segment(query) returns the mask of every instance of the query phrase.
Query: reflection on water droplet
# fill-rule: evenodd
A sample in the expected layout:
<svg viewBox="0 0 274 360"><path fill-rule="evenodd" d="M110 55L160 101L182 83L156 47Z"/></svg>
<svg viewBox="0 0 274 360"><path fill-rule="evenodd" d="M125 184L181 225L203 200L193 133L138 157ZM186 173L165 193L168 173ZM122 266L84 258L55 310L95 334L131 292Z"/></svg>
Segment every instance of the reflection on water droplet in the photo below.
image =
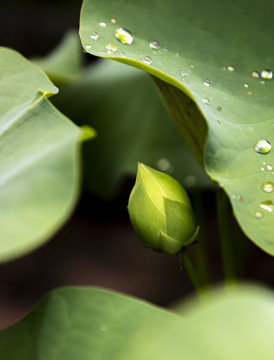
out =
<svg viewBox="0 0 274 360"><path fill-rule="evenodd" d="M120 28L119 28L115 30L114 34L115 38L119 40L122 43L128 45L132 44L134 38L133 37L130 31L126 29Z"/></svg>
<svg viewBox="0 0 274 360"><path fill-rule="evenodd" d="M260 170L263 171L265 170L262 166Z"/></svg>
<svg viewBox="0 0 274 360"><path fill-rule="evenodd" d="M263 201L260 203L260 207L265 210L271 213L274 213L274 205L272 201L270 200L265 200L267 201Z"/></svg>
<svg viewBox="0 0 274 360"><path fill-rule="evenodd" d="M163 51L167 52L169 50L167 49L169 48L165 47L164 46Z"/></svg>
<svg viewBox="0 0 274 360"><path fill-rule="evenodd" d="M154 40L149 43L149 47L155 50L159 50L160 48L160 43L158 41Z"/></svg>
<svg viewBox="0 0 274 360"><path fill-rule="evenodd" d="M112 18L111 21L111 23L114 23L112 24L116 23L116 19Z"/></svg>
<svg viewBox="0 0 274 360"><path fill-rule="evenodd" d="M142 61L144 63L148 65L151 65L152 64L152 60L149 56L145 56Z"/></svg>
<svg viewBox="0 0 274 360"><path fill-rule="evenodd" d="M209 99L205 98L203 98L202 101L205 105L209 105L210 103Z"/></svg>
<svg viewBox="0 0 274 360"><path fill-rule="evenodd" d="M271 171L273 169L272 166L273 165L267 165L267 170Z"/></svg>
<svg viewBox="0 0 274 360"><path fill-rule="evenodd" d="M117 51L117 46L111 43L110 43L106 45L106 49L109 54L113 53Z"/></svg>
<svg viewBox="0 0 274 360"><path fill-rule="evenodd" d="M94 40L97 40L99 36L99 35L96 31L92 31L90 34L90 38Z"/></svg>
<svg viewBox="0 0 274 360"><path fill-rule="evenodd" d="M259 211L255 213L255 217L258 219L264 218L263 217L263 213Z"/></svg>
<svg viewBox="0 0 274 360"><path fill-rule="evenodd" d="M274 183L273 183L269 181L269 182L264 183L262 187L264 192L271 193L274 189Z"/></svg>
<svg viewBox="0 0 274 360"><path fill-rule="evenodd" d="M85 49L86 48L88 51L91 47L91 45L86 45Z"/></svg>
<svg viewBox="0 0 274 360"><path fill-rule="evenodd" d="M231 65L230 65L226 68L230 71L234 71L234 67Z"/></svg>
<svg viewBox="0 0 274 360"><path fill-rule="evenodd" d="M204 85L208 87L212 86L211 85L211 81L208 79L204 81L203 80L203 85Z"/></svg>
<svg viewBox="0 0 274 360"><path fill-rule="evenodd" d="M126 57L126 54L123 52L121 52L117 55L121 57Z"/></svg>
<svg viewBox="0 0 274 360"><path fill-rule="evenodd" d="M249 84L245 83L244 86L245 88L249 88Z"/></svg>
<svg viewBox="0 0 274 360"><path fill-rule="evenodd" d="M98 24L102 27L106 27L106 23L105 22L101 22Z"/></svg>
<svg viewBox="0 0 274 360"><path fill-rule="evenodd" d="M107 326L105 325L101 325L100 328L101 331L103 332L107 331Z"/></svg>
<svg viewBox="0 0 274 360"><path fill-rule="evenodd" d="M222 107L221 106L217 106L216 110L217 109L219 111L223 110L222 109Z"/></svg>
<svg viewBox="0 0 274 360"><path fill-rule="evenodd" d="M253 71L251 74L253 78L254 78L258 79L260 76L260 75L257 71Z"/></svg>
<svg viewBox="0 0 274 360"><path fill-rule="evenodd" d="M158 159L157 166L160 171L168 172L172 172L172 166L169 160L165 158L163 158L159 160Z"/></svg>
<svg viewBox="0 0 274 360"><path fill-rule="evenodd" d="M192 68L196 67L192 64L189 66Z"/></svg>
<svg viewBox="0 0 274 360"><path fill-rule="evenodd" d="M259 140L254 147L254 151L261 154L265 154L269 153L269 152L271 149L271 144L266 140Z"/></svg>
<svg viewBox="0 0 274 360"><path fill-rule="evenodd" d="M250 91L249 90L247 94L249 95L252 95L252 92Z"/></svg>
<svg viewBox="0 0 274 360"><path fill-rule="evenodd" d="M183 70L180 72L181 76L185 77L187 74L188 73L184 70Z"/></svg>
<svg viewBox="0 0 274 360"><path fill-rule="evenodd" d="M193 175L189 175L184 178L184 182L185 186L192 187L195 185L196 185L197 181L196 177Z"/></svg>
<svg viewBox="0 0 274 360"><path fill-rule="evenodd" d="M261 77L264 79L268 80L272 79L273 75L272 71L268 70L263 70L261 73Z"/></svg>

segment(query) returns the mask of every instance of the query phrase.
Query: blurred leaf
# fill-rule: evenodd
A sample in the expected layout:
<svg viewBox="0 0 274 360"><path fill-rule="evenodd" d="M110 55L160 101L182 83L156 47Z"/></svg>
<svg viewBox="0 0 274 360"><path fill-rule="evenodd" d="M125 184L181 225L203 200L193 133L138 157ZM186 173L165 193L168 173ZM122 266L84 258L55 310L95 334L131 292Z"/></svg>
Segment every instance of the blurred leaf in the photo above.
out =
<svg viewBox="0 0 274 360"><path fill-rule="evenodd" d="M48 97L58 91L41 70L16 52L6 48L0 48L0 89L1 93L0 102L0 201L0 262L7 261L24 254L39 246L49 238L67 219L75 204L78 194L80 166L79 161L79 140L82 135L81 130L55 109L48 100Z"/></svg>
<svg viewBox="0 0 274 360"><path fill-rule="evenodd" d="M147 74L136 69L115 62L101 61L91 65L84 73L81 80L62 87L59 95L53 100L56 106L78 124L88 123L97 130L98 136L95 141L85 144L84 149L85 186L88 191L95 193L103 198L107 198L115 196L125 176L135 176L138 160L171 174L186 187L210 187L212 184L194 156L183 141L170 120L167 112L160 99L155 86Z"/></svg>
<svg viewBox="0 0 274 360"><path fill-rule="evenodd" d="M274 26L273 17L274 1L266 0L263 4L246 0L223 2L215 0L211 1L189 0L179 1L173 0L131 1L113 0L106 3L98 0L85 0L82 8L80 34L84 48L92 54L111 58L140 68L163 80L161 88L176 119L181 125L186 139L200 160L205 153L205 166L209 175L223 186L230 198L234 212L245 233L261 248L274 255L274 202L273 179L274 151L263 154L254 151L254 147L259 140L267 140L274 145L273 106L273 91L274 83L271 70L266 77L262 71L273 67L274 49L271 45ZM123 43L113 35L120 28L129 29L133 37L132 45ZM151 44L152 40L159 42L158 50ZM271 183L267 191L263 191L264 183ZM99 23L106 21L107 26L102 28ZM184 104L189 96L186 109Z"/></svg>
<svg viewBox="0 0 274 360"><path fill-rule="evenodd" d="M274 328L274 294L257 286L240 286L215 290L203 296L200 301L191 299L188 303L177 309L182 316L161 309L138 300L109 291L93 288L66 288L53 291L48 295L23 319L9 328L0 331L0 357L6 360L50 359L55 360L60 359L103 360L107 359L120 360L148 360L185 359L192 360L203 359L207 360L217 359L228 360L232 359L257 360L262 356L266 360L272 360L274 356L273 334Z"/></svg>
<svg viewBox="0 0 274 360"><path fill-rule="evenodd" d="M47 74L54 83L64 83L75 80L79 77L82 67L81 47L79 42L79 38L78 34L74 31L68 31L65 35L59 45L54 49L45 57L41 59L33 59Z"/></svg>

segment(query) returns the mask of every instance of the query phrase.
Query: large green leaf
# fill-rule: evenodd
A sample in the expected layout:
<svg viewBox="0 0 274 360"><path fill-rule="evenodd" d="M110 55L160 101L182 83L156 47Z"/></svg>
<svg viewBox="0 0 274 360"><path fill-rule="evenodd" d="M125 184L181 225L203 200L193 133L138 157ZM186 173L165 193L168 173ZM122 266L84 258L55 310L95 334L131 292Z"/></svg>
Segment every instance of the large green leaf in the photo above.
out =
<svg viewBox="0 0 274 360"><path fill-rule="evenodd" d="M0 48L0 163L0 262L7 261L23 254L37 247L51 236L64 222L68 217L76 201L78 193L80 169L79 164L79 141L83 135L82 131L54 108L47 98L58 91L41 70L16 52L6 48Z"/></svg>
<svg viewBox="0 0 274 360"><path fill-rule="evenodd" d="M273 335L274 327L274 295L264 289L252 286L240 286L235 288L216 290L204 296L199 302L193 299L177 310L181 315L166 311L141 301L109 291L93 288L65 288L51 292L23 319L9 328L0 331L0 358L7 360L65 359L98 360L135 360L198 359L229 359L256 360L262 357L267 360L273 359L274 355Z"/></svg>
<svg viewBox="0 0 274 360"><path fill-rule="evenodd" d="M188 142L194 149L200 160L204 151L206 170L210 176L221 184L229 196L236 216L245 233L259 246L269 253L274 255L274 199L273 182L274 150L262 154L253 150L259 140L266 140L274 145L273 106L273 91L274 81L263 77L255 78L251 73L273 68L274 49L271 45L274 26L272 16L274 9L274 1L268 0L262 3L244 0L224 2L216 0L209 1L193 0L176 0L128 1L116 0L105 2L97 0L85 0L82 8L80 34L84 49L93 54L114 59L144 69L160 79L161 88L167 99L170 107ZM114 32L120 28L129 29L133 36L133 44L124 44L114 36ZM155 43L150 46L151 41L158 41L160 49ZM262 189L267 182L266 191Z"/></svg>

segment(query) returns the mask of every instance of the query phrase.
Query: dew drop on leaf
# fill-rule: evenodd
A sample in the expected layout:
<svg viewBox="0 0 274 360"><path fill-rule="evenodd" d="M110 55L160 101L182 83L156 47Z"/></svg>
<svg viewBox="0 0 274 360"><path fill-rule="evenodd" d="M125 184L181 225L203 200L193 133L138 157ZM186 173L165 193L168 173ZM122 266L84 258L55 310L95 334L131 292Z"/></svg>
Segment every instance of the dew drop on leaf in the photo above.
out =
<svg viewBox="0 0 274 360"><path fill-rule="evenodd" d="M169 48L165 47L164 46L163 51L167 52L169 50L167 49Z"/></svg>
<svg viewBox="0 0 274 360"><path fill-rule="evenodd" d="M117 51L117 49L116 45L112 44L113 43L109 43L106 45L106 49L109 54L113 53Z"/></svg>
<svg viewBox="0 0 274 360"><path fill-rule="evenodd" d="M271 148L271 144L266 140L259 140L254 147L254 151L261 154L266 154L270 152Z"/></svg>
<svg viewBox="0 0 274 360"><path fill-rule="evenodd" d="M148 65L151 65L152 64L152 60L151 57L147 56L145 56L142 61L144 63Z"/></svg>
<svg viewBox="0 0 274 360"><path fill-rule="evenodd" d="M273 183L269 181L269 182L264 183L262 187L264 192L271 193L274 189L274 183Z"/></svg>
<svg viewBox="0 0 274 360"><path fill-rule="evenodd" d="M159 50L160 48L160 43L158 41L154 40L149 43L149 47L154 50Z"/></svg>
<svg viewBox="0 0 274 360"><path fill-rule="evenodd" d="M90 34L90 38L94 40L97 40L99 36L99 35L96 31L92 31Z"/></svg>
<svg viewBox="0 0 274 360"><path fill-rule="evenodd" d="M115 38L121 42L122 43L128 45L132 44L134 38L133 37L133 36L129 30L121 28L119 28L115 30L114 34Z"/></svg>
<svg viewBox="0 0 274 360"><path fill-rule="evenodd" d="M263 217L263 213L259 211L255 213L255 217L258 219L261 219Z"/></svg>
<svg viewBox="0 0 274 360"><path fill-rule="evenodd" d="M182 70L180 73L181 76L184 77L188 74L187 73L185 70Z"/></svg>
<svg viewBox="0 0 274 360"><path fill-rule="evenodd" d="M263 70L261 73L261 77L264 79L268 80L272 79L273 75L272 71L268 70Z"/></svg>
<svg viewBox="0 0 274 360"><path fill-rule="evenodd" d="M205 98L203 98L202 101L205 105L209 105L210 103L209 99Z"/></svg>
<svg viewBox="0 0 274 360"><path fill-rule="evenodd" d="M222 109L222 107L221 106L217 106L216 110L217 109L219 111L223 110Z"/></svg>
<svg viewBox="0 0 274 360"><path fill-rule="evenodd" d="M116 23L116 19L112 18L111 21L111 23L114 23L112 24Z"/></svg>
<svg viewBox="0 0 274 360"><path fill-rule="evenodd" d="M267 201L263 201L260 203L260 207L265 210L271 213L274 213L274 205L272 201L270 200L265 200Z"/></svg>
<svg viewBox="0 0 274 360"><path fill-rule="evenodd" d="M98 24L102 27L106 27L106 23L105 22L101 22Z"/></svg>
<svg viewBox="0 0 274 360"><path fill-rule="evenodd" d="M231 65L230 65L226 68L230 71L234 71L234 67Z"/></svg>
<svg viewBox="0 0 274 360"><path fill-rule="evenodd" d="M208 87L212 86L211 85L211 81L208 79L204 81L203 80L203 85L204 85Z"/></svg>
<svg viewBox="0 0 274 360"><path fill-rule="evenodd" d="M272 165L267 165L267 170L272 171L273 168Z"/></svg>
<svg viewBox="0 0 274 360"><path fill-rule="evenodd" d="M245 83L244 86L245 88L249 88L249 84Z"/></svg>
<svg viewBox="0 0 274 360"><path fill-rule="evenodd" d="M121 52L117 55L121 57L126 57L126 54L123 52Z"/></svg>
<svg viewBox="0 0 274 360"><path fill-rule="evenodd" d="M107 326L105 325L101 325L100 328L101 331L103 332L107 331Z"/></svg>
<svg viewBox="0 0 274 360"><path fill-rule="evenodd" d="M253 78L254 78L258 79L260 76L260 75L257 71L253 71L251 74Z"/></svg>

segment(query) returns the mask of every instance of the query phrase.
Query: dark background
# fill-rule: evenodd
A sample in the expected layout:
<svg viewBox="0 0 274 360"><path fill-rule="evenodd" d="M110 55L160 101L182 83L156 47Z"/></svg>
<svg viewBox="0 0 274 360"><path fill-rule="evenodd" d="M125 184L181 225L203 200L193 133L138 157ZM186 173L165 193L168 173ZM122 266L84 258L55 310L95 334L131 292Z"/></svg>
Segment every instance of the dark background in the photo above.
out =
<svg viewBox="0 0 274 360"><path fill-rule="evenodd" d="M130 191L134 183L134 179L124 178L124 184L114 200L104 201L90 194L83 193L73 215L64 227L46 244L39 249L22 258L0 266L0 328L4 328L20 318L47 292L57 287L71 285L87 285L104 287L139 297L163 306L170 306L180 299L193 293L192 287L184 271L180 273L178 260L176 256L161 255L142 247L131 227L127 213L127 202ZM56 46L68 29L78 29L81 1L62 1L52 0L50 1L11 1L1 4L0 19L0 45L15 49L26 57L43 56ZM207 238L206 246L210 257L210 274L215 285L223 278L220 260L221 255L219 245L217 223L215 212L215 191L207 190L201 195L205 207L203 221L205 225L203 229ZM247 261L242 271L242 278L246 280L256 280L273 286L273 259L248 241L247 246ZM239 234L239 228L233 220L233 232ZM86 62L94 61L92 57L86 55ZM190 193L191 201L198 194Z"/></svg>

